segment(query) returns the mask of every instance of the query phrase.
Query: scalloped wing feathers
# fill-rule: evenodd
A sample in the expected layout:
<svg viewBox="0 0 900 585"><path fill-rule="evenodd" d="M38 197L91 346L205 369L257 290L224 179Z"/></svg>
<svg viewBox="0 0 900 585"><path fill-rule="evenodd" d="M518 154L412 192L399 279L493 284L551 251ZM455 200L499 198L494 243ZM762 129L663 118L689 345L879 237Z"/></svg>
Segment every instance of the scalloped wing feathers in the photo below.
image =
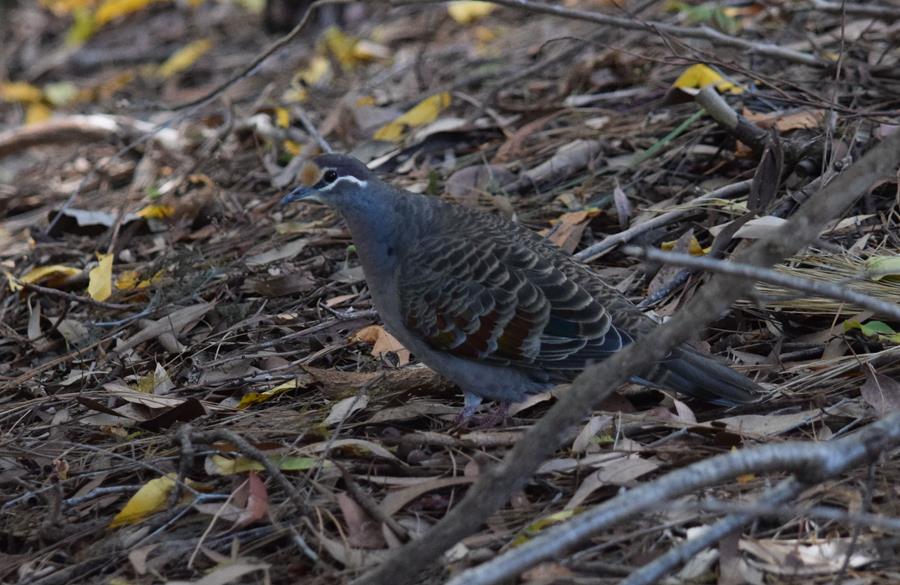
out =
<svg viewBox="0 0 900 585"><path fill-rule="evenodd" d="M399 274L400 305L405 324L434 348L460 357L526 369L539 379L569 380L589 363L602 360L634 339L618 322L607 306L631 313L623 320L625 325L634 325L643 320L652 327L653 323L611 289L597 285L598 278L557 249L531 232L497 217L450 205L439 204L438 210L418 210L419 220L426 219L428 235L417 240L414 249L407 252Z"/></svg>

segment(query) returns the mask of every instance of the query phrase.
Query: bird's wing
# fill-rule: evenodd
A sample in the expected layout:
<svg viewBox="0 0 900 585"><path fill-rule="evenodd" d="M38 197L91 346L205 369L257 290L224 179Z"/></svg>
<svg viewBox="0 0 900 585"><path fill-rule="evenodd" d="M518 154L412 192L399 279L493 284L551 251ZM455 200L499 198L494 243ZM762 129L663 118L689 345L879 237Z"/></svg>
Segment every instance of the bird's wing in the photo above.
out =
<svg viewBox="0 0 900 585"><path fill-rule="evenodd" d="M614 325L610 312L567 269L556 266L560 259L550 247L522 229L510 235L508 223L497 227L489 216L467 215L469 221L418 240L414 250L407 252L398 274L401 310L405 325L435 348L461 357L542 371L547 375L582 370L589 361L599 361L632 340L630 336Z"/></svg>

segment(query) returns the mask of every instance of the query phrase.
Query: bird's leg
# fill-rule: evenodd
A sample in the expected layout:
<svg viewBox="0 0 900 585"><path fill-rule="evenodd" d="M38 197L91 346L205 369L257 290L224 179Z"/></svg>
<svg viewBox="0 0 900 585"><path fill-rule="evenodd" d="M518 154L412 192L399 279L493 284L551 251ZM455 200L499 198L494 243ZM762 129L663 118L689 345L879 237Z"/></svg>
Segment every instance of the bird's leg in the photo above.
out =
<svg viewBox="0 0 900 585"><path fill-rule="evenodd" d="M468 427L482 401L481 397L475 394L468 392L464 392L464 405L458 414L455 420L455 425L462 427Z"/></svg>

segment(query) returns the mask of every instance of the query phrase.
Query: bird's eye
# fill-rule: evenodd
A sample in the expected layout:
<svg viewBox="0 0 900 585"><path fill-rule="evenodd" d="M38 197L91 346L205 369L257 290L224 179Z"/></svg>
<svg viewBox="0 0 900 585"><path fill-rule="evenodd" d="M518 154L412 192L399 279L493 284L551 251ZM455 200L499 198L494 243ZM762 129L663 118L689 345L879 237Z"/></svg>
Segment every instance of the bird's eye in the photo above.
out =
<svg viewBox="0 0 900 585"><path fill-rule="evenodd" d="M334 182L338 178L337 171L333 170L327 170L324 174L323 178L325 182L330 183Z"/></svg>

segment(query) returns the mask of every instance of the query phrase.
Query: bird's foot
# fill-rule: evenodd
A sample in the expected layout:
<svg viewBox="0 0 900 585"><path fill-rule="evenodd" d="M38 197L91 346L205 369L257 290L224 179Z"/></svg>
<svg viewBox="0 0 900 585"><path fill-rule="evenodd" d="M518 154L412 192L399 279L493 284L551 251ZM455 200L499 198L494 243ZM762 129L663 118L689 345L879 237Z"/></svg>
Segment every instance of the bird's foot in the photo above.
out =
<svg viewBox="0 0 900 585"><path fill-rule="evenodd" d="M460 411L456 417L455 422L456 427L470 430L485 429L506 425L510 403L506 402L501 402L496 406L490 409L483 415L475 415L481 400L475 404L466 404Z"/></svg>

